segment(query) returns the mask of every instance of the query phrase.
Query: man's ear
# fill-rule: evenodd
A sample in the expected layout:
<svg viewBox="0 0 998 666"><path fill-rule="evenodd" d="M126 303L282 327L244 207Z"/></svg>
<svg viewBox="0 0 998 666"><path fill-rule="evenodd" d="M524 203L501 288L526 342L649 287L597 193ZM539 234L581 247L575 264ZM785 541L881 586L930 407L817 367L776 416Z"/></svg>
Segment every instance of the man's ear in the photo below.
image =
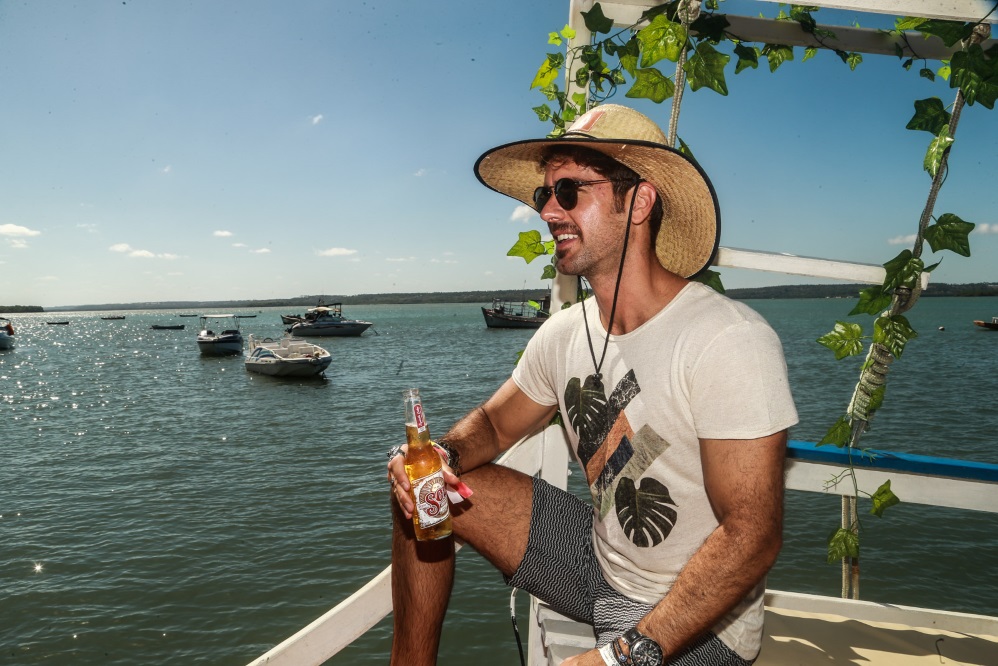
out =
<svg viewBox="0 0 998 666"><path fill-rule="evenodd" d="M649 220L653 206L658 197L658 193L650 183L642 180L635 186L637 190L634 201L632 218L631 219L632 224L637 225L643 224Z"/></svg>

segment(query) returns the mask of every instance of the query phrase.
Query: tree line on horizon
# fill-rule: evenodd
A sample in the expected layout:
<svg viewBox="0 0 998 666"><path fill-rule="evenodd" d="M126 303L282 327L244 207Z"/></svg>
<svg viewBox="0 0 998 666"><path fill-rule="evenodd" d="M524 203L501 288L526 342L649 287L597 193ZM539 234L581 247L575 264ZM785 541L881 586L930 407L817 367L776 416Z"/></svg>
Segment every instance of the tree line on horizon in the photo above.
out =
<svg viewBox="0 0 998 666"><path fill-rule="evenodd" d="M540 301L549 294L547 289L516 289L510 290L443 292L427 292L337 295L333 294L309 295L280 299L200 301L172 301L61 306L46 309L35 305L0 305L0 315L60 311L130 310L150 309L237 309L280 307L300 309L323 304L341 303L345 305L393 305L459 303L476 303L489 304L494 299L513 301L530 300ZM867 285L855 284L838 285L787 285L729 289L725 292L729 297L741 300L761 299L828 298L858 298L859 292ZM961 284L933 283L923 292L922 297L977 297L998 296L998 283L973 283Z"/></svg>

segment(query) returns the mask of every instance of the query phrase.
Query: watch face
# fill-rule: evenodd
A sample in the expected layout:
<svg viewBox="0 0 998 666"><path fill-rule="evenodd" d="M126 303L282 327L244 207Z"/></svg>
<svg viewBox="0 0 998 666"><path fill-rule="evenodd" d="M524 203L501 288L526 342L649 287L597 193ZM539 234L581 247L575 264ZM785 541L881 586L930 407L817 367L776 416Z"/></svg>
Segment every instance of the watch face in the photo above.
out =
<svg viewBox="0 0 998 666"><path fill-rule="evenodd" d="M644 637L630 645L630 659L634 666L662 666L663 662L663 654L661 648L656 642L649 638Z"/></svg>

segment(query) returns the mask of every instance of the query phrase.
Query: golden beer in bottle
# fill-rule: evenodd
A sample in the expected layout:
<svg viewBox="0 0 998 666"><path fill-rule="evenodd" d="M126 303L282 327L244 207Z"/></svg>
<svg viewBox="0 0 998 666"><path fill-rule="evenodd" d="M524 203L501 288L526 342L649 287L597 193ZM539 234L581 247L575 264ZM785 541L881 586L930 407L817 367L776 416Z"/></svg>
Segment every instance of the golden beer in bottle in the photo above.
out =
<svg viewBox="0 0 998 666"><path fill-rule="evenodd" d="M413 388L403 392L408 450L403 463L410 482L410 494L414 502L413 521L416 539L424 541L441 539L450 536L452 531L448 497L443 476L441 459L431 443L418 389Z"/></svg>

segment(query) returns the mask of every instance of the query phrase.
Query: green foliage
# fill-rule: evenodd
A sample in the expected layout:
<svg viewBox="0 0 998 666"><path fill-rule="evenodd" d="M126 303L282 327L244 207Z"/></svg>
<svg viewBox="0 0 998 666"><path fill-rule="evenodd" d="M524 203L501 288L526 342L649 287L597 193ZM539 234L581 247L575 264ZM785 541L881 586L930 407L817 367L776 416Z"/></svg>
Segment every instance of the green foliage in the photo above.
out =
<svg viewBox="0 0 998 666"><path fill-rule="evenodd" d="M949 250L966 257L970 257L969 233L974 229L975 224L964 221L954 214L947 213L940 216L935 224L929 226L926 230L924 235L931 248L935 252Z"/></svg>
<svg viewBox="0 0 998 666"><path fill-rule="evenodd" d="M934 178L939 170L944 156L952 144L954 140L950 135L949 126L944 126L930 144L923 161L923 168Z"/></svg>
<svg viewBox="0 0 998 666"><path fill-rule="evenodd" d="M877 315L890 305L891 297L890 293L884 291L883 286L873 286L860 291L858 301L849 314L850 316L854 315L863 314Z"/></svg>
<svg viewBox="0 0 998 666"><path fill-rule="evenodd" d="M863 348L862 341L862 328L859 324L837 321L833 330L817 339L818 343L832 350L837 360L861 353Z"/></svg>
<svg viewBox="0 0 998 666"><path fill-rule="evenodd" d="M895 495L891 489L891 483L888 478L871 497L873 503L870 513L878 517L882 517L885 510L900 503L901 500Z"/></svg>
<svg viewBox="0 0 998 666"><path fill-rule="evenodd" d="M954 54L951 63L952 75L950 79L950 87L959 87L969 105L979 102L988 109L993 109L998 93L998 44L992 46L986 51L976 44Z"/></svg>
<svg viewBox="0 0 998 666"><path fill-rule="evenodd" d="M849 417L844 415L837 420L822 439L818 442L817 446L827 445L831 444L841 448L850 444L852 431Z"/></svg>
<svg viewBox="0 0 998 666"><path fill-rule="evenodd" d="M913 289L917 284L924 267L924 263L921 259L914 256L911 250L904 250L893 259L884 264L886 275L882 290L886 293L898 287Z"/></svg>
<svg viewBox="0 0 998 666"><path fill-rule="evenodd" d="M549 254L553 251L554 241L542 242L540 232L536 230L532 230L519 233L519 240L507 251L507 256L518 256L523 257L528 264L539 256Z"/></svg>
<svg viewBox="0 0 998 666"><path fill-rule="evenodd" d="M858 535L851 530L844 528L839 528L829 536L828 543L827 560L829 564L833 564L845 558L859 558L859 540Z"/></svg>
<svg viewBox="0 0 998 666"><path fill-rule="evenodd" d="M879 317L874 324L873 342L883 345L896 358L901 357L905 346L909 340L915 338L917 334L902 314Z"/></svg>
<svg viewBox="0 0 998 666"><path fill-rule="evenodd" d="M915 109L915 114L906 126L907 129L927 131L934 136L939 135L943 128L949 125L951 116L939 98L933 97L923 100L919 100L914 103Z"/></svg>
<svg viewBox="0 0 998 666"><path fill-rule="evenodd" d="M724 294L725 290L722 283L720 274L718 272L708 269L699 274L694 280L710 287L719 293Z"/></svg>

